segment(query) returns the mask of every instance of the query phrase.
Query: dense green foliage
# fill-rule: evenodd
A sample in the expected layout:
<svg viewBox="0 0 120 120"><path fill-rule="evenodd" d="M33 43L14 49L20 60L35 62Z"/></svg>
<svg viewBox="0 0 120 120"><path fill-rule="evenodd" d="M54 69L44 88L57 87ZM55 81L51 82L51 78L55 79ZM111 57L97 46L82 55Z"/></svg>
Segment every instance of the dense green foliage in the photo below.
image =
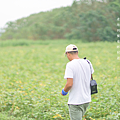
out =
<svg viewBox="0 0 120 120"><path fill-rule="evenodd" d="M120 93L119 89L120 83L120 75L119 77L120 69L120 60L117 60L116 48L117 44L116 42L111 43L109 42L99 42L83 43L77 40L71 40L67 41L63 40L49 41L42 42L36 41L11 41L2 41L2 45L0 47L0 57L1 55L0 64L1 62L0 69L0 120L55 120L53 119L60 120L69 120L69 115L68 108L67 104L68 96L62 97L60 93L66 82L64 79L64 73L66 64L68 61L67 57L64 56L65 48L68 44L72 43L77 45L79 50L79 58L87 57L92 63L95 71L93 75L98 84L98 89L99 93L92 96L92 101L84 117L87 120L120 120Z"/></svg>
<svg viewBox="0 0 120 120"><path fill-rule="evenodd" d="M7 26L5 29L6 32L2 34L1 38L0 39L4 40L7 39L31 39L35 40L42 39L80 39L88 41L116 41L117 39L116 34L117 36L116 28L117 30L117 18L120 17L120 1L118 0L109 0L109 2L95 2L95 1L90 4L89 4L82 2L81 3L76 1L73 2L72 6L64 7L62 7L58 9L54 9L50 11L46 12L41 12L37 14L33 14L28 17L20 19L17 20L13 22L9 22L6 24Z"/></svg>

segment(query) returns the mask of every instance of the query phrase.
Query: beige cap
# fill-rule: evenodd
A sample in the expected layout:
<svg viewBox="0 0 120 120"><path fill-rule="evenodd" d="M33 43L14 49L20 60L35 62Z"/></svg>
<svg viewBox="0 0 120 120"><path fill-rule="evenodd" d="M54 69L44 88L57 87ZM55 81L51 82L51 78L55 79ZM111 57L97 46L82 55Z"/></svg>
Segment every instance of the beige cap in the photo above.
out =
<svg viewBox="0 0 120 120"><path fill-rule="evenodd" d="M71 44L67 46L65 52L66 53L67 52L78 51L78 50L77 46L76 46L72 44Z"/></svg>

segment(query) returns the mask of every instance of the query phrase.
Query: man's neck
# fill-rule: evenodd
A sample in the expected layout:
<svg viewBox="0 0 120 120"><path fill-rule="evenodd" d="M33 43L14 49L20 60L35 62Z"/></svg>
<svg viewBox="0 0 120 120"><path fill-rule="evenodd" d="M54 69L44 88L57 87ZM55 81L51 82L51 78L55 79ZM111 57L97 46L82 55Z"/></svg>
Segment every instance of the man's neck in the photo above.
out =
<svg viewBox="0 0 120 120"><path fill-rule="evenodd" d="M73 56L72 60L71 61L74 59L81 59L77 56Z"/></svg>

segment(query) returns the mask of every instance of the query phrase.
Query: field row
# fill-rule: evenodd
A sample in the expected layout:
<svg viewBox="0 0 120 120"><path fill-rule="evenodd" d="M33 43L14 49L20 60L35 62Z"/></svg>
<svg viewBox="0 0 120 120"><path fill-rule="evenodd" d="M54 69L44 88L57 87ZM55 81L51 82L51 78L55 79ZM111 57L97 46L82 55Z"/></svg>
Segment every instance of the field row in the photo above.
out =
<svg viewBox="0 0 120 120"><path fill-rule="evenodd" d="M66 82L64 79L64 75L66 64L68 61L64 54L65 48L68 44L72 43L77 45L79 50L79 58L87 57L92 63L95 71L93 76L98 83L98 87L99 93L95 95L92 95L92 101L83 119L90 120L119 120L120 116L120 108L117 106L120 106L120 92L119 88L120 84L120 62L117 58L117 43L100 42L94 43L84 43L77 41L51 41L49 44L47 40L46 44L35 44L27 46L8 46L0 47L0 57L1 55L0 61L1 65L0 66L0 120L32 120L36 119L39 120L50 120L54 119L61 120L69 120L69 115L67 103L68 95L64 97L60 95L60 93Z"/></svg>

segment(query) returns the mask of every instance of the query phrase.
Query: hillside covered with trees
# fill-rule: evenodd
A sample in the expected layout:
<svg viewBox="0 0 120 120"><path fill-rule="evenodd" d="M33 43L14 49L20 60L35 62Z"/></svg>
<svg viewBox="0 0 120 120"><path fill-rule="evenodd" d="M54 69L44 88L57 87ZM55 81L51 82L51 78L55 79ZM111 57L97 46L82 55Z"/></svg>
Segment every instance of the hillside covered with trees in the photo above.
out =
<svg viewBox="0 0 120 120"><path fill-rule="evenodd" d="M14 39L29 39L36 40L55 39L79 39L89 41L116 41L117 39L117 28L118 28L117 24L119 21L117 23L117 18L120 18L120 0L110 0L106 2L95 2L95 1L90 3L80 2L74 0L73 4L71 6L54 9L50 11L37 13L38 14L33 14L28 17L16 20L17 21L6 23L7 28L4 28L5 32L1 34L0 38L1 40Z"/></svg>

